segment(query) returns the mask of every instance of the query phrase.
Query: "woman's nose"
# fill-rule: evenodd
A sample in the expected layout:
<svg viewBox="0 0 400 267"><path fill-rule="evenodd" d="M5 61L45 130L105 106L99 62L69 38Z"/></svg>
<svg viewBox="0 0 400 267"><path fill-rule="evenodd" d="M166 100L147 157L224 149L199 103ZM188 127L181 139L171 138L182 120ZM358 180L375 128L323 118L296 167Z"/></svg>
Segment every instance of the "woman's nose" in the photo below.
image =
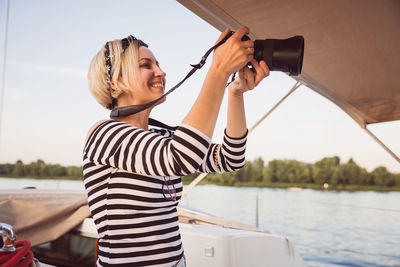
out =
<svg viewBox="0 0 400 267"><path fill-rule="evenodd" d="M155 70L155 76L159 76L164 77L166 76L166 74L158 65Z"/></svg>

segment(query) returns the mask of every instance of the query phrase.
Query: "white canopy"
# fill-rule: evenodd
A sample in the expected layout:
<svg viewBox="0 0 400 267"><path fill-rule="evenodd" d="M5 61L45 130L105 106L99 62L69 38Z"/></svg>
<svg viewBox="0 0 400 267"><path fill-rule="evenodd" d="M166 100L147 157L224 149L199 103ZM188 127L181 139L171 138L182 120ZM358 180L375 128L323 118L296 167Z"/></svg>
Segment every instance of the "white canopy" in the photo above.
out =
<svg viewBox="0 0 400 267"><path fill-rule="evenodd" d="M228 27L234 30L243 25L248 26L251 31L250 38L255 39L278 38L286 38L296 35L303 35L305 39L305 48L302 74L296 79L335 103L354 119L361 127L365 128L367 124L397 120L400 120L400 84L398 79L400 75L400 0L337 0L333 1L311 0L177 0L183 5L203 19L221 31Z"/></svg>

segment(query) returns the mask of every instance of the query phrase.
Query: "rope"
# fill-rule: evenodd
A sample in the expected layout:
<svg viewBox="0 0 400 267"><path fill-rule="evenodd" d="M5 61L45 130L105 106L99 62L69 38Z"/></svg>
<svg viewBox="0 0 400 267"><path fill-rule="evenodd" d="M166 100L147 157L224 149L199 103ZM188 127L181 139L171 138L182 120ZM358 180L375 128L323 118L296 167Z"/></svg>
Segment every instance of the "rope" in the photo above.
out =
<svg viewBox="0 0 400 267"><path fill-rule="evenodd" d="M20 240L14 242L14 246L18 249L16 251L12 252L0 252L0 265L3 267L27 267L32 263L33 257L34 259L33 254L30 250L31 244L29 240Z"/></svg>

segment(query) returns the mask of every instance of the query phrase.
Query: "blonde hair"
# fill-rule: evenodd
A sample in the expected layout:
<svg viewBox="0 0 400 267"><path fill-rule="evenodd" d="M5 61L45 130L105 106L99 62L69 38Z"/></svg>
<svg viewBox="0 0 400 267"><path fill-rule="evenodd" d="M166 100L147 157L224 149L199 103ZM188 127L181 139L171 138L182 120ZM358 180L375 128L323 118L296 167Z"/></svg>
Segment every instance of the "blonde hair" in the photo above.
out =
<svg viewBox="0 0 400 267"><path fill-rule="evenodd" d="M108 109L112 109L116 106L118 96L127 90L138 85L140 79L139 72L139 41L134 39L124 51L122 45L122 39L107 42L106 46L108 46L111 66L111 78L109 82L109 74L106 67L105 52L107 48L103 47L92 60L89 67L88 76L88 85L91 92L100 105ZM110 88L112 83L116 89Z"/></svg>

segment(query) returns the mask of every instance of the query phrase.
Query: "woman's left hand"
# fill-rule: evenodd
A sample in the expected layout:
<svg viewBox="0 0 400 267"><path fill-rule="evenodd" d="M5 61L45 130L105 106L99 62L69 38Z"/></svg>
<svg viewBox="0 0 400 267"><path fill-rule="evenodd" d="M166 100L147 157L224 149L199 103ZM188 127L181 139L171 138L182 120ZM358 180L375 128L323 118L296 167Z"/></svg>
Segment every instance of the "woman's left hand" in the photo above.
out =
<svg viewBox="0 0 400 267"><path fill-rule="evenodd" d="M269 69L265 61L260 61L259 63L253 59L251 63L255 69L251 70L246 66L239 70L238 75L232 83L228 87L229 92L235 95L241 95L246 92L255 88L265 77L269 76Z"/></svg>

